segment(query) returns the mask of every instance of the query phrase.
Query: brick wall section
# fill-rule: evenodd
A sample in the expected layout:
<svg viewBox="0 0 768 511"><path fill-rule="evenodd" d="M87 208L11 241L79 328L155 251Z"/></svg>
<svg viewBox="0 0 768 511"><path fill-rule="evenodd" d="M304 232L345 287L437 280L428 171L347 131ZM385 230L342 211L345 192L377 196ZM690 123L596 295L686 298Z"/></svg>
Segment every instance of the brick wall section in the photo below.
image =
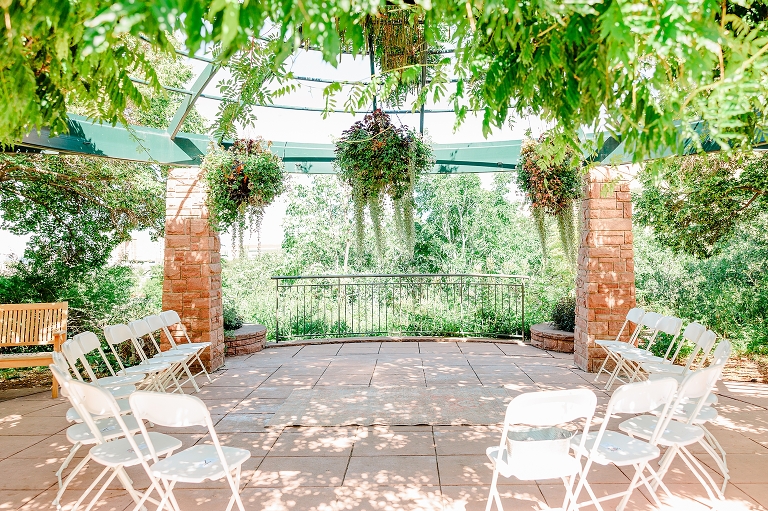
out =
<svg viewBox="0 0 768 511"><path fill-rule="evenodd" d="M593 343L597 339L612 339L617 335L629 309L635 306L635 286L632 225L632 208L628 183L621 168L598 167L590 171L586 184L580 219L582 224L576 285L576 324L574 344L574 362L582 369L593 372L598 369L604 358L604 351Z"/></svg>
<svg viewBox="0 0 768 511"><path fill-rule="evenodd" d="M162 304L164 310L177 310L193 342L211 341L211 347L200 356L210 371L224 364L224 342L222 308L221 267L220 242L218 234L209 228L207 211L204 205L205 191L199 168L172 168L168 177L166 203L164 276ZM173 334L183 337L180 331Z"/></svg>

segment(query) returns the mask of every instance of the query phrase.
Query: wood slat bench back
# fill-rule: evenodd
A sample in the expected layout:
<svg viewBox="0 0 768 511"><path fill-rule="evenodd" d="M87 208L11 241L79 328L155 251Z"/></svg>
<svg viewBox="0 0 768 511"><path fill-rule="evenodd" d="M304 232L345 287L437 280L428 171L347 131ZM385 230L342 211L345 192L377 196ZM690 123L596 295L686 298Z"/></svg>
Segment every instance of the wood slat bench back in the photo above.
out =
<svg viewBox="0 0 768 511"><path fill-rule="evenodd" d="M68 307L68 302L60 302L56 303L4 304L0 304L0 347L5 347L54 344L54 334L61 332L66 332L67 327Z"/></svg>

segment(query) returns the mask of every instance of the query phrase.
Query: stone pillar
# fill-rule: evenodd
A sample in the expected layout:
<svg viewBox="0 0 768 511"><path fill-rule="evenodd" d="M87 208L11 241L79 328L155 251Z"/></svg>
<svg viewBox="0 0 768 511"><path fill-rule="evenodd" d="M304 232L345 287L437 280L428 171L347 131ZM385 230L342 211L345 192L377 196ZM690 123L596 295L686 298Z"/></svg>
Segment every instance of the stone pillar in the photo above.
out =
<svg viewBox="0 0 768 511"><path fill-rule="evenodd" d="M629 309L635 306L635 287L632 224L632 209L626 168L598 167L590 171L586 184L580 219L582 225L576 284L576 323L574 345L574 363L583 369L592 373L599 368L604 358L604 351L593 343L597 339L614 339L618 333Z"/></svg>
<svg viewBox="0 0 768 511"><path fill-rule="evenodd" d="M224 336L223 331L220 242L218 234L209 227L207 211L205 207L205 191L200 168L171 168L167 183L165 235L164 275L162 305L164 310L172 309L178 312L193 342L211 342L211 346L201 358L210 371L224 364ZM171 333L183 337L180 331Z"/></svg>

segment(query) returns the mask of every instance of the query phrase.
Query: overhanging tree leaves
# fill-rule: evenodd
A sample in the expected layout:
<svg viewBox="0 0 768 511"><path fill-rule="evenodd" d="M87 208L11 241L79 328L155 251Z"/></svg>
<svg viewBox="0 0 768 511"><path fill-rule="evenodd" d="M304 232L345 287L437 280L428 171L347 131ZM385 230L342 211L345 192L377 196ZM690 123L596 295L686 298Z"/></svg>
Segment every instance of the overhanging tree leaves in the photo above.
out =
<svg viewBox="0 0 768 511"><path fill-rule="evenodd" d="M713 140L726 146L750 145L763 126L768 107L765 92L768 81L768 34L764 1L664 0L652 3L623 0L556 2L541 0L530 2L434 0L409 7L423 10L425 43L456 46L455 74L459 77L454 96L459 123L474 110L481 110L486 132L505 123L510 112L526 115L532 113L555 122L573 138L578 127L603 125L621 138L637 161L664 147L680 150L686 136L698 144L702 139L689 123L702 121ZM12 143L34 126L63 127L67 98L73 94L92 103L95 116L112 121L121 121L120 98L136 94L127 76L135 68L144 68L144 58L124 42L127 36L147 36L159 49L171 50L166 34L181 31L192 53L211 42L221 46L223 60L250 46L268 22L276 24L279 43L277 62L307 44L320 49L328 62L337 63L343 43L357 53L365 50L365 20L385 8L385 2L331 0L242 2L231 0L137 0L119 3L91 0L75 3L46 0L6 0L7 23L0 25L0 79L13 106L0 119L1 142Z"/></svg>

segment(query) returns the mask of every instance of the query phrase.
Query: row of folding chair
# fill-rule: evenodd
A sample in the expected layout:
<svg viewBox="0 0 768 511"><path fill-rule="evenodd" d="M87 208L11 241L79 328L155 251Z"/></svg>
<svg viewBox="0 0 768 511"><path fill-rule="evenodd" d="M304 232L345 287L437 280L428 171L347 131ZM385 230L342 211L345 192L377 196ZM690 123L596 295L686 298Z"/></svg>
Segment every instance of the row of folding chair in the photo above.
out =
<svg viewBox="0 0 768 511"><path fill-rule="evenodd" d="M507 408L500 444L485 451L495 468L485 511L490 511L494 503L499 511L504 510L497 487L499 477L513 477L526 481L550 479L561 479L567 492L561 509L571 511L593 505L600 511L606 500L620 499L616 509L622 511L636 488L645 487L657 507L662 506L656 491L660 489L671 499L671 493L663 481L674 460L680 459L703 485L711 501L723 501L723 493L711 476L689 449L694 444L701 445L712 457L718 457L709 447L702 423L712 414L709 397L716 381L720 376L731 351L731 343L722 339L715 352L713 362L708 367L690 371L679 379L670 376L625 384L612 394L600 427L596 431L590 431L598 399L592 390L580 389L522 394L511 401ZM635 468L627 490L598 498L589 483L588 474L593 464ZM585 420L577 435L571 436L559 426L579 420ZM617 430L609 428L613 418L622 415L631 417L622 419ZM588 498L580 503L579 498L585 490Z"/></svg>
<svg viewBox="0 0 768 511"><path fill-rule="evenodd" d="M105 328L105 338L119 368L113 368L96 335L91 332L83 332L66 341L62 346L63 357L59 356L54 359L58 374L74 375L76 380L85 382L80 366L90 383L103 389L116 399L121 413L129 412L128 399L138 388L146 390L178 392L183 393L183 385L190 381L195 391L199 390L195 377L203 373L211 380L199 355L211 343L192 343L176 311L165 311L159 315L149 316L125 325L112 325ZM79 448L95 441L89 434L77 409L73 406L67 412L66 416L69 421L78 423L67 436L73 445L68 455L57 472L59 490L55 501L57 505L68 484L90 458L83 460L63 481L63 474ZM141 360L137 365L130 366L120 355L120 344L129 341ZM97 354L111 375L99 378L87 357L91 354ZM172 348L162 352L154 336L158 332L164 333ZM188 342L177 344L168 328L179 327ZM150 342L155 352L151 358L145 351L145 342ZM190 367L196 361L201 369L193 375ZM116 424L111 423L104 426L117 430Z"/></svg>
<svg viewBox="0 0 768 511"><path fill-rule="evenodd" d="M126 406L107 388L71 378L66 362L60 354L54 352L54 363L50 367L72 405L79 421L66 430L68 440L91 446L87 455L69 476L58 493L54 504L61 510L60 500L68 483L87 463L94 462L104 467L70 509L77 511L90 495L85 511L90 511L112 482L117 479L135 502L134 510L145 509L148 503L157 506L158 510L181 511L172 491L177 482L201 483L207 480L227 480L232 492L227 511L237 504L239 511L245 511L239 494L241 466L251 456L248 450L220 445L205 402L194 396L137 390L133 389L123 401ZM212 444L197 445L180 451L182 442L171 435L147 431L148 424L174 428L201 426L207 428ZM136 489L125 468L142 466L151 483L143 492Z"/></svg>
<svg viewBox="0 0 768 511"><path fill-rule="evenodd" d="M192 343L176 311L166 311L158 315L153 315L125 324L111 325L104 328L105 338L118 367L114 368L104 351L96 335L91 332L83 332L64 343L62 350L66 357L74 374L82 381L83 377L78 368L78 361L91 382L107 387L126 385L136 385L142 389L149 390L179 392L183 393L183 384L190 383L196 392L200 390L195 377L203 373L210 383L210 377L200 357L201 353L211 345L207 342ZM111 376L97 377L88 360L88 354L96 354L109 372ZM130 365L120 354L120 346L124 343L130 343L140 360L136 365ZM188 342L178 344L170 332L169 327L179 327ZM169 340L170 349L162 351L154 335L159 332ZM195 362L200 369L196 374L192 374L192 368Z"/></svg>
<svg viewBox="0 0 768 511"><path fill-rule="evenodd" d="M634 308L629 311L616 338L611 340L595 340L596 344L605 350L606 358L597 373L595 381L604 373L608 374L605 390L611 389L617 382L628 383L647 378L649 374L673 374L679 378L692 370L703 365L714 345L717 336L698 322L689 323L681 334L682 320L673 316L666 316L653 312L647 312L640 308ZM654 355L650 349L660 340L661 334L666 334L671 339L663 356ZM674 365L683 347L690 343L694 346L683 366ZM631 323L636 325L627 340L621 340Z"/></svg>

